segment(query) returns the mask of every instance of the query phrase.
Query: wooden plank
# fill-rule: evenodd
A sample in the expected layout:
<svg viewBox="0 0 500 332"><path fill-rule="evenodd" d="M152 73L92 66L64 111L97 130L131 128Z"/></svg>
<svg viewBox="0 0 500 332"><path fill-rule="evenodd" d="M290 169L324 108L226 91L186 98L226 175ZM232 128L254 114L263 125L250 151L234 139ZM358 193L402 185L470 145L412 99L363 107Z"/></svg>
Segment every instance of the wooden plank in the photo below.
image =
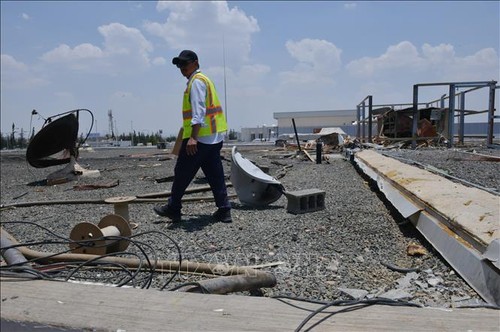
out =
<svg viewBox="0 0 500 332"><path fill-rule="evenodd" d="M38 280L18 282L2 279L0 283L2 300L1 311L1 320L26 322L77 329L107 330L112 331L124 330L128 332L135 331L198 331L202 330L217 331L290 331L296 329L303 320L308 316L309 312L293 307L271 298L230 295L212 295L125 288ZM499 331L499 312L491 309L458 309L452 310L383 306L375 305L361 309L332 316L315 327L313 331L401 331L405 330L418 331ZM309 309L318 309L319 305L293 302ZM311 324L326 316L322 314L311 320ZM338 306L330 310L339 310Z"/></svg>
<svg viewBox="0 0 500 332"><path fill-rule="evenodd" d="M183 128L181 127L179 131L173 148L171 152L174 155L178 156L182 143L183 132Z"/></svg>
<svg viewBox="0 0 500 332"><path fill-rule="evenodd" d="M500 238L500 197L482 190L457 183L425 170L405 164L392 158L386 157L372 150L365 150L357 153L356 157L391 181L403 187L409 193L436 211L448 218L452 227L456 227L464 231L481 244L486 247L495 239Z"/></svg>
<svg viewBox="0 0 500 332"><path fill-rule="evenodd" d="M309 160L314 162L316 160L313 160L313 159L309 153L304 149L302 151L306 156Z"/></svg>

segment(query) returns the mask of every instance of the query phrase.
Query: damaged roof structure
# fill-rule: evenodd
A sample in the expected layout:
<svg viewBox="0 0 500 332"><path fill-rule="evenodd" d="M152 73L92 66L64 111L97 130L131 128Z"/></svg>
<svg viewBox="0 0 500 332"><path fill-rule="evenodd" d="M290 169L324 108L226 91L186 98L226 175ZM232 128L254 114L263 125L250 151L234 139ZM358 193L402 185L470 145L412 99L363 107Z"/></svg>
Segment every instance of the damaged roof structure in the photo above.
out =
<svg viewBox="0 0 500 332"><path fill-rule="evenodd" d="M411 147L416 148L418 142L426 142L443 143L448 147L464 143L464 129L466 116L482 114L487 114L487 129L483 134L488 146L492 146L496 126L500 128L500 124L497 120L500 116L495 115L495 90L499 88L496 81L480 81L476 82L451 82L414 84L413 89L413 103L373 105L373 96L366 96L357 106L357 114L356 121L357 125L356 138L362 142L390 144L401 141L411 142ZM466 95L480 89L488 89L487 108L482 110L471 110L466 108ZM423 102L419 95L422 89L430 87L448 87L449 95L444 94L439 99ZM376 134L373 133L374 123L376 120ZM458 93L457 89L468 89Z"/></svg>
<svg viewBox="0 0 500 332"><path fill-rule="evenodd" d="M225 147L222 153L235 219L232 224L213 223L208 212L214 204L202 193L211 189L201 174L187 191L185 220L179 224L167 224L152 213L152 205L164 202L168 194L163 183L171 181L175 158L170 152L125 154L118 149L93 150L81 154L79 161L100 170L99 179L79 176L66 182L34 185L33 178L43 174L26 172L18 165L19 155L2 155L2 327L8 328L5 320L72 328L106 330L243 330L249 328L256 331L317 329L326 331L408 329L420 330L497 329L498 309L500 297L498 201L497 184L489 191L465 183L457 184L454 178L401 162L387 155L374 138L408 142L448 138L453 107L426 106L419 109L417 125L414 108L372 108L370 128L377 128L376 134L356 137L363 144L357 144L339 127L322 128L307 138L296 133L284 147ZM500 157L469 153L453 159L459 164L466 158L486 166L493 182ZM359 129L367 129L368 118L360 112ZM421 307L444 307L448 310L422 310ZM319 152L314 159L307 149ZM27 282L13 282L18 277Z"/></svg>

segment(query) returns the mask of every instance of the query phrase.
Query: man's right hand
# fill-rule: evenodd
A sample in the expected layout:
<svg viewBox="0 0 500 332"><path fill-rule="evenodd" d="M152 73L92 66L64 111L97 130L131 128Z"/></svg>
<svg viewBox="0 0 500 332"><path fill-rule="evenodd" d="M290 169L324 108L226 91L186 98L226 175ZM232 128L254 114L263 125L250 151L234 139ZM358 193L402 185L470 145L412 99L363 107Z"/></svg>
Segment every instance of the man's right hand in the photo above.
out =
<svg viewBox="0 0 500 332"><path fill-rule="evenodd" d="M191 137L190 137L187 143L186 148L186 152L188 156L191 156L197 153L197 140Z"/></svg>

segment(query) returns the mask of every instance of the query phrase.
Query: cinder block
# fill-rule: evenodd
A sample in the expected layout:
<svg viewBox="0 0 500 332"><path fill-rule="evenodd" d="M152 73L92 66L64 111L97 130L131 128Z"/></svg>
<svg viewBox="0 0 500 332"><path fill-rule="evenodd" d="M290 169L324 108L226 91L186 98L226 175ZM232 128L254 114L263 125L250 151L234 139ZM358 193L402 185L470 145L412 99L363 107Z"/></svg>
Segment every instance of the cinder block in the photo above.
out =
<svg viewBox="0 0 500 332"><path fill-rule="evenodd" d="M317 189L304 189L306 190L293 191L285 193L288 202L287 207L287 212L296 214L311 212L325 209L325 191Z"/></svg>

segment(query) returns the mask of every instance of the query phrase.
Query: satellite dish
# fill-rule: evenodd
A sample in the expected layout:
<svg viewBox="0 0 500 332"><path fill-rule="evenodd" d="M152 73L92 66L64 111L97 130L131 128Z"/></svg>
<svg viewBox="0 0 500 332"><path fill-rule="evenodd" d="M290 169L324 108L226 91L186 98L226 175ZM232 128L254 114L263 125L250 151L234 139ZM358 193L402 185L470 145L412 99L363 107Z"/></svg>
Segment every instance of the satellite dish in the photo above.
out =
<svg viewBox="0 0 500 332"><path fill-rule="evenodd" d="M78 118L72 113L67 115L49 123L40 130L33 138L30 142L27 149L26 156L28 163L35 168L42 168L69 163L72 156L77 158L77 148L76 144L79 126ZM55 157L59 152L62 156Z"/></svg>
<svg viewBox="0 0 500 332"><path fill-rule="evenodd" d="M47 184L64 183L76 179L78 175L99 176L99 171L89 171L82 168L76 161L78 157L78 150L79 146L77 145L79 125L79 111L88 111L91 115L93 124L93 114L88 110L75 110L50 117L46 120L44 125L40 131L31 139L27 148L26 157L29 164L36 168L44 168L59 165L68 164L66 167L47 176ZM57 117L54 121L51 119Z"/></svg>

